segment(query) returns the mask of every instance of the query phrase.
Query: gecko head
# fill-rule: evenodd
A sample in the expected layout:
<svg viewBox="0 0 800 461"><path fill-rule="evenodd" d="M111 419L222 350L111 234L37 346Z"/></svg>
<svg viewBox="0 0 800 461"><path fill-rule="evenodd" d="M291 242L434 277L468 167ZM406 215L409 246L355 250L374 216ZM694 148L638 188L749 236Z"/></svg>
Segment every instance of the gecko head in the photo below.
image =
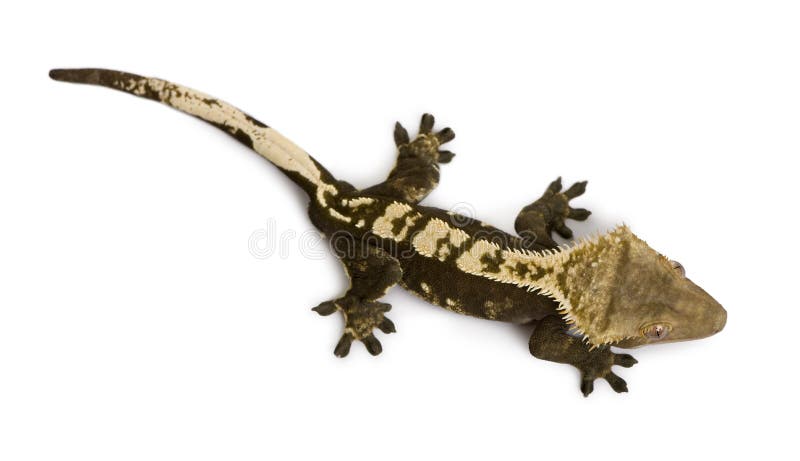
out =
<svg viewBox="0 0 800 461"><path fill-rule="evenodd" d="M686 276L683 267L651 248L623 225L606 234L573 247L565 264L564 282L567 293L578 293L574 296L566 296L565 316L592 345L607 344L627 348L651 344L704 338L721 331L727 320L726 311L718 302Z"/></svg>

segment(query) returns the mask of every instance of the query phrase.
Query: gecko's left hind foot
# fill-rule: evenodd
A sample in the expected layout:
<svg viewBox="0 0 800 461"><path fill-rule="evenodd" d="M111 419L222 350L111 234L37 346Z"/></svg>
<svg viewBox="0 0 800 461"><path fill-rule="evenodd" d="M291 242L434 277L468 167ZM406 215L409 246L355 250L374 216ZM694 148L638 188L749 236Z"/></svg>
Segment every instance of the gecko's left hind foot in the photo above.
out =
<svg viewBox="0 0 800 461"><path fill-rule="evenodd" d="M344 332L334 350L334 354L338 357L344 357L348 355L353 340L361 341L372 356L382 353L382 345L372 332L376 328L387 334L396 332L394 323L383 315L391 309L390 304L374 301L359 299L354 296L347 295L336 300L324 302L312 309L324 317L338 311L342 312L345 322Z"/></svg>
<svg viewBox="0 0 800 461"><path fill-rule="evenodd" d="M394 140L398 152L396 164L385 181L361 191L363 194L380 196L402 200L411 203L418 203L423 199L438 185L440 178L440 164L449 163L455 155L451 151L439 149L445 144L454 139L455 134L451 128L444 128L434 133L435 118L429 114L424 114L420 122L418 135L412 140L408 132L398 121L394 126Z"/></svg>
<svg viewBox="0 0 800 461"><path fill-rule="evenodd" d="M434 133L432 130L435 122L433 115L426 113L421 117L419 132L418 136L411 142L408 132L398 121L395 126L394 139L399 151L401 158L403 156L422 159L429 158L434 162L443 163L447 163L451 161L455 154L446 150L439 150L439 147L455 138L455 133L448 127Z"/></svg>

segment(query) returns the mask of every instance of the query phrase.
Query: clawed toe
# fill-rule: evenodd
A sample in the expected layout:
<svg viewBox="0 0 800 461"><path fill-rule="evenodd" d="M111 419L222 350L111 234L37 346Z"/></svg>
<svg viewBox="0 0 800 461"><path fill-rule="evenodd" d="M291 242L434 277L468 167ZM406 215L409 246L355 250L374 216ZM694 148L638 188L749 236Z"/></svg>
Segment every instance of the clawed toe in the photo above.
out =
<svg viewBox="0 0 800 461"><path fill-rule="evenodd" d="M570 208L568 212L568 218L579 221L583 221L587 219L591 214L589 210L582 208Z"/></svg>
<svg viewBox="0 0 800 461"><path fill-rule="evenodd" d="M448 163L453 159L455 155L453 152L444 150L446 151L439 151L438 154L438 162L441 163Z"/></svg>
<svg viewBox="0 0 800 461"><path fill-rule="evenodd" d="M630 368L638 362L634 357L628 354L615 354L614 359L614 364L627 368Z"/></svg>
<svg viewBox="0 0 800 461"><path fill-rule="evenodd" d="M609 384L615 392L619 393L628 392L627 383L621 378L612 372L608 372L604 377L604 378Z"/></svg>
<svg viewBox="0 0 800 461"><path fill-rule="evenodd" d="M592 393L594 389L594 380L592 379L583 379L580 388L582 393L584 397L588 397L588 395Z"/></svg>
<svg viewBox="0 0 800 461"><path fill-rule="evenodd" d="M378 339L373 335L371 334L366 337L361 339L365 346L367 350L371 355L376 356L382 352L382 346Z"/></svg>
<svg viewBox="0 0 800 461"><path fill-rule="evenodd" d="M326 301L311 309L316 312L322 316L328 316L332 314L337 311L336 305L331 301Z"/></svg>
<svg viewBox="0 0 800 461"><path fill-rule="evenodd" d="M408 131L398 122L396 122L394 132L394 139L396 146L400 146L409 143L410 139Z"/></svg>
<svg viewBox="0 0 800 461"><path fill-rule="evenodd" d="M434 135L440 144L443 144L453 140L456 137L454 132L451 128L447 127L441 130Z"/></svg>
<svg viewBox="0 0 800 461"><path fill-rule="evenodd" d="M560 236L565 239L571 239L574 235L572 230L562 221L555 224L553 230Z"/></svg>
<svg viewBox="0 0 800 461"><path fill-rule="evenodd" d="M572 199L581 195L585 192L588 181L582 181L573 184L570 188L564 191L564 195L570 199Z"/></svg>
<svg viewBox="0 0 800 461"><path fill-rule="evenodd" d="M341 337L334 350L334 355L338 357L342 358L348 355L352 344L353 338L349 333L345 333Z"/></svg>
<svg viewBox="0 0 800 461"><path fill-rule="evenodd" d="M548 193L552 195L553 194L560 192L562 188L562 178L559 176L556 180L552 181L548 186L545 193L547 195Z"/></svg>
<svg viewBox="0 0 800 461"><path fill-rule="evenodd" d="M433 128L435 121L434 115L427 113L422 115L420 123L419 132L420 135L430 134Z"/></svg>
<svg viewBox="0 0 800 461"><path fill-rule="evenodd" d="M396 328L393 322L389 319L385 317L382 321L378 326L378 327L383 333L388 334L394 333L396 332Z"/></svg>

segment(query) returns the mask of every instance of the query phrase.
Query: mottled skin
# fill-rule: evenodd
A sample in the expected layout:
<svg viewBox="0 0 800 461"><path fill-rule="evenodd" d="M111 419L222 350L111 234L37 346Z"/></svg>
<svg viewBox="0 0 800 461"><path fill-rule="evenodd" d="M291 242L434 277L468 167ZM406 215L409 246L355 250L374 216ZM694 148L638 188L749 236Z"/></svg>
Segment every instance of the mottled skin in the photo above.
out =
<svg viewBox="0 0 800 461"><path fill-rule="evenodd" d="M624 226L567 247L558 247L551 232L571 239L572 231L564 224L566 219L585 220L591 212L570 207L570 200L584 193L586 182L577 183L563 192L560 178L549 185L542 197L522 209L514 224L519 237L469 218L418 204L439 184L439 164L450 162L455 154L440 148L456 136L450 128L434 131L434 117L425 113L414 140L398 122L393 135L399 151L396 165L384 182L361 190L335 178L313 158L271 128L223 101L166 81L102 69L71 69L50 71L55 80L102 85L169 105L215 125L272 162L310 195L308 214L313 224L328 237L350 280L350 287L342 297L320 303L314 310L323 316L341 312L345 321L344 332L334 351L338 357L347 355L354 340L361 341L374 356L383 350L373 330L393 333L396 327L385 315L391 306L378 300L396 283L432 303L455 312L486 319L533 325L529 348L537 358L574 365L582 372L581 389L588 396L596 378L605 378L616 392L628 391L625 382L610 370L613 365L631 367L636 361L630 355L613 353L609 346L632 347L659 342L701 338L722 330L727 314L717 302L683 275L683 268L653 250Z"/></svg>

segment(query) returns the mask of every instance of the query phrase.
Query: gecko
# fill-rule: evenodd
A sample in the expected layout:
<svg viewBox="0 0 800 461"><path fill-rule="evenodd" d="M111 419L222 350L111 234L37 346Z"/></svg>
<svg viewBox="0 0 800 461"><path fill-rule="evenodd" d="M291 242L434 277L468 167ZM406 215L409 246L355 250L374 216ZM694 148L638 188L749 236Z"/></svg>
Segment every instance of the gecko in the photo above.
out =
<svg viewBox="0 0 800 461"><path fill-rule="evenodd" d="M553 232L570 241L574 235L565 220L587 220L591 211L573 207L571 200L583 194L587 184L584 180L564 189L560 177L548 185L543 195L519 211L514 224L515 235L470 217L419 203L439 184L441 164L449 163L455 155L442 147L456 136L450 127L434 131L435 117L424 113L414 139L399 122L393 128L398 160L384 182L362 189L336 178L313 157L271 127L222 100L175 83L114 70L83 68L50 70L53 80L103 86L162 103L212 124L265 158L307 193L309 221L325 236L348 276L349 286L342 296L322 302L312 310L325 317L339 312L344 318L343 332L333 351L337 357L347 356L354 341L361 342L372 356L383 352L374 330L389 334L397 330L386 314L392 306L380 300L396 284L431 303L456 313L531 327L529 350L535 358L572 365L580 371L580 391L587 397L593 390L596 379L604 379L615 392L628 392L627 382L612 371L613 366L632 367L637 361L631 355L611 350L708 337L724 329L728 313L716 300L687 277L683 266L651 248L625 225L566 244L557 244Z"/></svg>

